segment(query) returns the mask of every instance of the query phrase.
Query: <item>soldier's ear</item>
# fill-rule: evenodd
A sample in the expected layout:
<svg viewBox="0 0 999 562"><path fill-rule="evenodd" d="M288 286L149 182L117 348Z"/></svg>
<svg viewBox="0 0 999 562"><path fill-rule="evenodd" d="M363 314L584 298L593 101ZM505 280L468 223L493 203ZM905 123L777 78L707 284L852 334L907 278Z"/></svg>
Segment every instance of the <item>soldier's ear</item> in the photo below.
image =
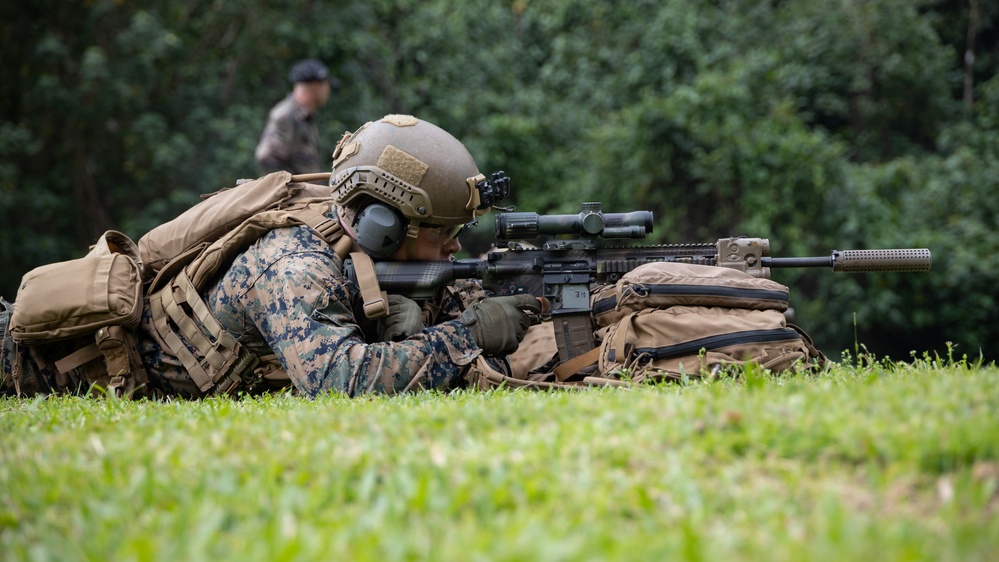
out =
<svg viewBox="0 0 999 562"><path fill-rule="evenodd" d="M396 252L402 244L404 239L408 222L397 210L383 203L374 202L360 210L355 220L355 231L356 241L365 253L374 258L385 258Z"/></svg>

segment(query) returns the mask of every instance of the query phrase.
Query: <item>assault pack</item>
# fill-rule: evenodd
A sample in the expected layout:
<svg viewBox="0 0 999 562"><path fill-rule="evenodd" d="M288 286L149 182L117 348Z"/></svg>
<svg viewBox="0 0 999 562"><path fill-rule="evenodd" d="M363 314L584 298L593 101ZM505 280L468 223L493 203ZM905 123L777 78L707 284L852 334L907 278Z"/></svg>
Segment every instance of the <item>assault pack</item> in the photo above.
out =
<svg viewBox="0 0 999 562"><path fill-rule="evenodd" d="M179 359L202 394L233 392L260 361L217 323L199 293L221 269L270 229L299 225L308 226L334 247L335 253L345 259L352 244L342 233L339 222L326 216L332 203L328 187L307 182L328 180L329 173L296 175L281 171L203 196L203 201L174 219L149 231L136 244L121 232L107 231L83 258L41 266L23 276L10 321L10 334L17 345L27 347L40 367L55 372L58 386L93 385L127 396L150 380L138 355L132 330L139 324L146 303L159 341ZM375 283L375 296L366 295L377 315L380 296ZM15 360L13 375L18 394L21 365ZM366 262L374 280L372 263L357 255L362 271Z"/></svg>
<svg viewBox="0 0 999 562"><path fill-rule="evenodd" d="M806 333L787 321L789 291L786 286L766 278L757 278L734 269L691 264L663 262L643 265L623 276L616 284L604 287L593 294L594 317L599 328L595 336L600 341L598 367L604 375L623 372L632 380L697 378L707 374L715 374L725 368L753 363L773 372L820 366L826 361Z"/></svg>

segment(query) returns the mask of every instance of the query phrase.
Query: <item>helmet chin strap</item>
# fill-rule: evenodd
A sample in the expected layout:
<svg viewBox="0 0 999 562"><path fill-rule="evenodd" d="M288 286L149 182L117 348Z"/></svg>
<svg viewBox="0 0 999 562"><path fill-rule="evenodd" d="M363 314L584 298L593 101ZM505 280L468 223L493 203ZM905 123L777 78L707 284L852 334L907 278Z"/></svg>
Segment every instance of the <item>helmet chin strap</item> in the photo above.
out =
<svg viewBox="0 0 999 562"><path fill-rule="evenodd" d="M415 260L416 248L416 241L419 234L419 226L415 220L411 220L407 226L403 244L404 244L407 261L408 260Z"/></svg>
<svg viewBox="0 0 999 562"><path fill-rule="evenodd" d="M416 239L414 238L406 237L404 244L406 253L406 258L411 261L415 260L416 254Z"/></svg>

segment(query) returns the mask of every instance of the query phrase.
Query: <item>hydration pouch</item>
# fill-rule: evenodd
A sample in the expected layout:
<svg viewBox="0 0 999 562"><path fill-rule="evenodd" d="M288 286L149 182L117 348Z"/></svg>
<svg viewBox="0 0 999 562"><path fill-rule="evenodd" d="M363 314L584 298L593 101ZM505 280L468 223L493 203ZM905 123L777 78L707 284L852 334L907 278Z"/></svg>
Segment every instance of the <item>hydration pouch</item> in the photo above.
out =
<svg viewBox="0 0 999 562"><path fill-rule="evenodd" d="M110 230L104 233L89 253L82 258L40 266L24 275L18 290L10 323L11 337L20 344L31 345L63 340L93 333L105 326L136 327L142 314L142 295L141 266L136 245L125 234Z"/></svg>

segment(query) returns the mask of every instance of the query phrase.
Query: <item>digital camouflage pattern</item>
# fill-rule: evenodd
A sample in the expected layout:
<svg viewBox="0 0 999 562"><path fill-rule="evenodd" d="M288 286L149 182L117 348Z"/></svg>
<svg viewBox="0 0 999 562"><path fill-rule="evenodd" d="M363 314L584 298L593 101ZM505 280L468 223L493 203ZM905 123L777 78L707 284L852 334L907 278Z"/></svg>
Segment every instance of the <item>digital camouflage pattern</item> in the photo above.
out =
<svg viewBox="0 0 999 562"><path fill-rule="evenodd" d="M296 103L290 94L270 110L268 121L256 148L255 157L261 173L266 174L281 170L286 170L294 174L320 172L325 170L321 163L319 145L319 135L314 114Z"/></svg>
<svg viewBox="0 0 999 562"><path fill-rule="evenodd" d="M377 323L363 317L359 287L343 275L342 263L330 246L306 226L273 229L244 251L206 292L205 301L224 328L236 336L244 346L282 372L270 381L278 386L292 384L297 392L309 396L331 391L353 396L368 393L393 393L424 388L451 389L466 386L466 369L481 353L467 327L456 317L464 304L482 296L452 289L441 302L423 306L428 321L443 320L404 341L391 343L373 341ZM83 376L74 371L59 376L51 362L72 351L73 342L47 351L33 348L14 353L13 343L5 329L9 314L0 309L0 329L4 329L2 394L15 394L10 374L14 359L21 359L21 394L87 392ZM158 337L147 304L137 332L139 352L152 380L138 396L202 397L201 393L179 361ZM263 382L240 389L253 392L274 387ZM496 359L497 368L504 368L505 360Z"/></svg>
<svg viewBox="0 0 999 562"><path fill-rule="evenodd" d="M260 239L246 252L240 255L215 286L206 293L206 301L222 325L252 351L260 355L273 351L297 389L308 395L334 390L351 396L373 392L389 394L421 388L449 388L463 383L464 366L470 364L480 353L468 329L459 320L449 320L397 343L365 342L365 334L375 335L374 325L355 312L362 309L359 288L342 274L342 262L331 249L308 227L294 227L273 230ZM370 325L362 332L362 324Z"/></svg>
<svg viewBox="0 0 999 562"><path fill-rule="evenodd" d="M0 395L14 393L12 374L16 357L16 353L14 342L8 329L10 317L13 309L13 305L4 299L0 297L0 382Z"/></svg>

